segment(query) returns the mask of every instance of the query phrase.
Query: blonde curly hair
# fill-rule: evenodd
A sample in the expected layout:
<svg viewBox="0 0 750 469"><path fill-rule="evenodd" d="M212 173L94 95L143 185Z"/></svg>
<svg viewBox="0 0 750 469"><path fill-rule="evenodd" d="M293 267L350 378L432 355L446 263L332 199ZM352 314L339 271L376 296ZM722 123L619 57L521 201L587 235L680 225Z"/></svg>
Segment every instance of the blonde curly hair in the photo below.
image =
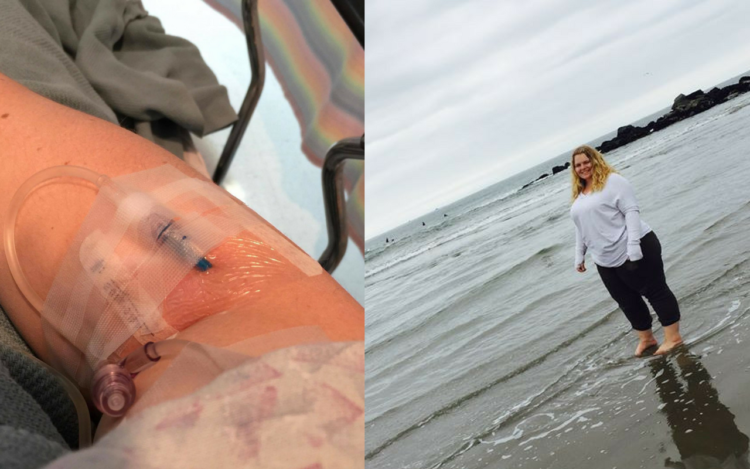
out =
<svg viewBox="0 0 750 469"><path fill-rule="evenodd" d="M614 168L607 164L602 154L594 148L587 145L581 145L572 152L571 157L572 195L572 201L575 201L578 196L586 187L586 181L578 176L575 170L575 156L581 154L585 155L589 159L592 164L592 191L602 191L609 175L617 172Z"/></svg>

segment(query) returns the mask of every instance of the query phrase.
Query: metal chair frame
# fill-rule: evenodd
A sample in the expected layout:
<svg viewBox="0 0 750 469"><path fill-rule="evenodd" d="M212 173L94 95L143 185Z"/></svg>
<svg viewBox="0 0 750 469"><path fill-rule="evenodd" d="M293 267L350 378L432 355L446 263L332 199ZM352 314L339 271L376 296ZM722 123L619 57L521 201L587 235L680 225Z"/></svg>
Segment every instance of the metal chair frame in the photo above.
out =
<svg viewBox="0 0 750 469"><path fill-rule="evenodd" d="M328 244L318 261L329 273L333 273L343 257L348 243L345 197L341 172L346 159L364 160L364 135L360 138L348 138L335 143L326 154L322 171L322 183L328 233ZM258 0L244 0L242 5L243 22L247 43L252 75L251 82L238 114L238 119L233 126L213 176L213 181L218 185L222 184L258 103L265 83L265 58L260 27L258 9ZM357 0L331 0L333 4L364 49L364 2Z"/></svg>
<svg viewBox="0 0 750 469"><path fill-rule="evenodd" d="M348 235L346 215L346 204L343 183L342 169L347 159L364 160L364 135L360 138L350 138L341 140L332 146L327 153L322 170L322 180L328 232L328 245L318 260L321 266L330 273L334 271L345 254L348 242Z"/></svg>
<svg viewBox="0 0 750 469"><path fill-rule="evenodd" d="M227 173L244 134L260 98L265 82L265 58L260 28L258 10L258 0L244 0L242 9L244 29L246 36L252 76L249 87L238 114L238 119L233 126L213 176L213 181L219 186Z"/></svg>

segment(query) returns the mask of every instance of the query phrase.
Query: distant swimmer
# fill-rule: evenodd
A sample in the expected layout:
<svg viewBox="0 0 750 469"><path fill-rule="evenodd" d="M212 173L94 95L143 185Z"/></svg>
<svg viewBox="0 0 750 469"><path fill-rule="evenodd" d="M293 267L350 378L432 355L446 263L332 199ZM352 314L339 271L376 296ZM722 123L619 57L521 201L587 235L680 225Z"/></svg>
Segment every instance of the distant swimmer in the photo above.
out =
<svg viewBox="0 0 750 469"><path fill-rule="evenodd" d="M387 237L386 239L386 243L389 243L389 239Z"/></svg>
<svg viewBox="0 0 750 469"><path fill-rule="evenodd" d="M424 221L423 223L422 221L422 226L426 226Z"/></svg>
<svg viewBox="0 0 750 469"><path fill-rule="evenodd" d="M639 342L634 355L641 356L646 349L659 345L651 330L652 318L642 296L647 298L655 311L664 330L665 340L654 354L665 354L682 343L679 327L680 313L676 298L666 283L660 243L656 235L646 223L640 219L639 209L633 189L629 182L606 163L601 153L589 146L585 145L575 149L571 157L572 193L573 202L570 211L576 230L575 269L581 273L586 271L584 259L589 248L600 277L612 298L616 301L638 335Z"/></svg>

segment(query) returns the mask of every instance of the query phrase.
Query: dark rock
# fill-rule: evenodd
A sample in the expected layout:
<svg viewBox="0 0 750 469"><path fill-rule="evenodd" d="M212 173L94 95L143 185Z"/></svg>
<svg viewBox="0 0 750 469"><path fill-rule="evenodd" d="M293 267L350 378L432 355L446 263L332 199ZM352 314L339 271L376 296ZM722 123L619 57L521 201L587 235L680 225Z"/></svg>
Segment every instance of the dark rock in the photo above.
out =
<svg viewBox="0 0 750 469"><path fill-rule="evenodd" d="M672 112L680 113L689 112L695 109L705 107L707 103L711 103L712 99L701 90L698 90L686 96L681 94L675 99L672 108Z"/></svg>
<svg viewBox="0 0 750 469"><path fill-rule="evenodd" d="M720 103L725 101L730 92L729 87L721 88L716 88L716 87L708 92L708 96L716 103Z"/></svg>
<svg viewBox="0 0 750 469"><path fill-rule="evenodd" d="M552 173L553 175L565 170L570 167L570 162L566 162L564 165L558 165L553 167L552 169Z"/></svg>
<svg viewBox="0 0 750 469"><path fill-rule="evenodd" d="M738 84L727 86L723 88L714 88L707 93L699 90L687 95L681 94L675 98L670 111L644 127L638 127L630 125L620 127L617 132L617 136L602 143L597 149L602 152L606 153L655 132L663 129L673 124L702 112L741 94L750 91L750 75L741 78Z"/></svg>
<svg viewBox="0 0 750 469"><path fill-rule="evenodd" d="M695 97L683 103L679 111L672 110L681 115L681 119L687 118L704 111L716 105L717 103L704 93L701 90L700 93L696 92L691 95L695 95Z"/></svg>
<svg viewBox="0 0 750 469"><path fill-rule="evenodd" d="M520 189L524 189L533 184L533 183L545 178L546 178L550 175L546 173L545 173L543 174L533 181L528 183L521 187L523 188Z"/></svg>
<svg viewBox="0 0 750 469"><path fill-rule="evenodd" d="M617 138L622 138L628 136L634 131L635 127L631 125L627 125L622 127L618 128L617 133Z"/></svg>

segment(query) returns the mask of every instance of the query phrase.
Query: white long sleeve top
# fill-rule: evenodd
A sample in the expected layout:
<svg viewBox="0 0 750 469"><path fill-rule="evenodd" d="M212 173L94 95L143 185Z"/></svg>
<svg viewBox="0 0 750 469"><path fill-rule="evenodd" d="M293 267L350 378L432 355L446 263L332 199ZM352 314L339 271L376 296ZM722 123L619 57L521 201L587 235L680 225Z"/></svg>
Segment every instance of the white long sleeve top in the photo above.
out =
<svg viewBox="0 0 750 469"><path fill-rule="evenodd" d="M570 213L576 228L576 241L575 262L576 266L583 262L586 253L590 252L594 262L601 267L618 267L628 260L637 261L643 257L640 246L640 239L652 230L640 217L638 205L631 185L626 179L618 174L614 173L609 175L603 190L586 194L581 193L573 203Z"/></svg>

